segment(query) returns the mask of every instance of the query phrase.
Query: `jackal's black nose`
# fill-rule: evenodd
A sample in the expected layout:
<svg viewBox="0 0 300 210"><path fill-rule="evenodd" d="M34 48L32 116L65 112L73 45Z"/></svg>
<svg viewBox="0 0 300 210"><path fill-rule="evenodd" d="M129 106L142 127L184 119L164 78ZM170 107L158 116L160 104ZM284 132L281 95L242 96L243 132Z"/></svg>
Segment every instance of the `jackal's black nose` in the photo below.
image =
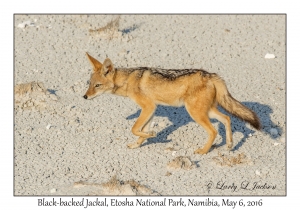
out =
<svg viewBox="0 0 300 210"><path fill-rule="evenodd" d="M82 96L86 99L88 98L87 95Z"/></svg>

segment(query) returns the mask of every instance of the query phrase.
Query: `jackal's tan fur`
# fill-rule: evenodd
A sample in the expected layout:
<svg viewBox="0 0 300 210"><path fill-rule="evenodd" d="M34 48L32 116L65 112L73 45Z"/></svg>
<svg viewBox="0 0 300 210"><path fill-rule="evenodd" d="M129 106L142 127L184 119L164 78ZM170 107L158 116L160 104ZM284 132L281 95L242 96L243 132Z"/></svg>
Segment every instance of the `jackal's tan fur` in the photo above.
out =
<svg viewBox="0 0 300 210"><path fill-rule="evenodd" d="M216 74L199 69L167 70L163 69L142 67L134 68L115 68L111 60L107 58L102 64L87 53L87 56L93 67L93 72L91 76L89 88L84 96L85 99L91 99L103 93L110 93L128 97L135 101L142 109L141 113L134 125L132 129L132 133L140 138L134 143L126 145L130 148L137 148L148 138L157 136L153 131L149 131L149 125L154 114L157 105L185 106L191 117L199 124L203 126L208 133L209 137L207 142L202 149L197 149L194 153L202 154L206 154L210 149L217 134L216 130L212 125L209 118L216 118L225 125L226 131L226 141L228 149L232 149L232 134L230 122L230 117L218 111L217 106L218 104L230 113L249 123L255 128L259 130L261 126L258 118L254 112L233 98L228 91L224 81Z"/></svg>

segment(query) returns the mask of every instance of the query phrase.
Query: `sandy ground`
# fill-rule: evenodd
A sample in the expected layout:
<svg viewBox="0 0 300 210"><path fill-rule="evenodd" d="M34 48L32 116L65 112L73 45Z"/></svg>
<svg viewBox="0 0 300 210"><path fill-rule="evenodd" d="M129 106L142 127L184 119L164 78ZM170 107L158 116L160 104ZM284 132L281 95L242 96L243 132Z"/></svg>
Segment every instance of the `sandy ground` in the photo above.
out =
<svg viewBox="0 0 300 210"><path fill-rule="evenodd" d="M14 195L228 195L286 195L286 144L285 98L286 94L285 77L285 15L121 15L117 21L118 16L105 15L15 15L15 69L14 148ZM189 116L184 107L179 108L159 106L155 114L153 128L158 134L156 138L150 139L137 149L127 149L126 144L136 141L136 137L131 133L131 128L140 112L140 108L130 99L112 95L103 95L92 100L86 100L82 97L87 89L91 71L91 67L84 53L88 52L102 62L108 56L117 67L135 67L142 66L179 69L188 68L202 68L210 72L217 73L224 78L231 94L237 99L257 113L263 124L263 130L259 132L232 116L232 124L234 147L229 153L225 147L225 130L223 125L216 120L211 120L219 133L215 141L214 148L206 155L196 155L192 152L206 143L207 135L202 127L197 125ZM264 58L267 53L275 55L275 58Z"/></svg>

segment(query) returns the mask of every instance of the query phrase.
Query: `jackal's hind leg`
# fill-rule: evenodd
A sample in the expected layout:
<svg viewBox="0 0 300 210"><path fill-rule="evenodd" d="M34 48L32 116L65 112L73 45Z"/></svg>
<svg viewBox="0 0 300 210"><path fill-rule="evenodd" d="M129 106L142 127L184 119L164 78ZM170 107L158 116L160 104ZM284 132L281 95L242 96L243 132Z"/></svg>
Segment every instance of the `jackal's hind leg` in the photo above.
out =
<svg viewBox="0 0 300 210"><path fill-rule="evenodd" d="M203 148L200 148L194 151L195 154L204 154L208 153L212 145L217 134L217 132L210 122L210 121L208 116L203 115L201 116L193 117L197 123L198 123L203 126L209 135L209 137L207 143L205 144Z"/></svg>
<svg viewBox="0 0 300 210"><path fill-rule="evenodd" d="M216 106L215 106L211 108L209 112L209 117L214 118L215 118L220 121L220 122L224 124L226 131L226 141L227 149L230 150L232 149L233 142L232 141L231 121L229 116L225 115L218 110Z"/></svg>
<svg viewBox="0 0 300 210"><path fill-rule="evenodd" d="M202 106L199 107L200 102L196 101L191 101L187 100L186 103L186 108L191 117L199 124L204 127L204 128L207 132L209 136L207 141L203 148L200 148L194 151L195 154L204 154L208 153L212 145L217 134L217 132L216 130L211 123L208 114L208 110L209 112L210 107L209 103L206 104L202 103Z"/></svg>

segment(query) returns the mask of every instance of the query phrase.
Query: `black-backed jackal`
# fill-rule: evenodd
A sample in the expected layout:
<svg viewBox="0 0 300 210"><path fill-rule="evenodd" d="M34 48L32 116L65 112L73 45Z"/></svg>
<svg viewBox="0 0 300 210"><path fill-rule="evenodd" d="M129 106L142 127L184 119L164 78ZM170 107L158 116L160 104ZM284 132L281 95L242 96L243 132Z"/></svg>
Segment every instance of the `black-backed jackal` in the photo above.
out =
<svg viewBox="0 0 300 210"><path fill-rule="evenodd" d="M209 137L205 146L194 151L198 154L206 154L210 149L217 134L216 130L210 122L210 118L215 118L224 124L226 129L226 142L228 150L232 148L232 134L230 117L218 111L217 106L218 104L227 111L237 117L249 123L255 128L260 130L261 126L259 119L255 113L232 97L228 91L224 80L214 73L209 73L200 69L185 69L179 70L151 68L146 67L128 68L115 68L110 59L105 59L103 64L91 56L87 52L87 56L93 67L93 72L90 79L90 85L84 97L86 99L91 99L103 93L111 93L131 98L134 101L140 106L142 110L140 115L132 128L132 133L140 138L134 143L126 145L130 148L138 148L148 138L157 136L153 131L149 131L149 125L152 119L157 105L181 106L185 106L191 117L199 124L203 126L208 133Z"/></svg>

